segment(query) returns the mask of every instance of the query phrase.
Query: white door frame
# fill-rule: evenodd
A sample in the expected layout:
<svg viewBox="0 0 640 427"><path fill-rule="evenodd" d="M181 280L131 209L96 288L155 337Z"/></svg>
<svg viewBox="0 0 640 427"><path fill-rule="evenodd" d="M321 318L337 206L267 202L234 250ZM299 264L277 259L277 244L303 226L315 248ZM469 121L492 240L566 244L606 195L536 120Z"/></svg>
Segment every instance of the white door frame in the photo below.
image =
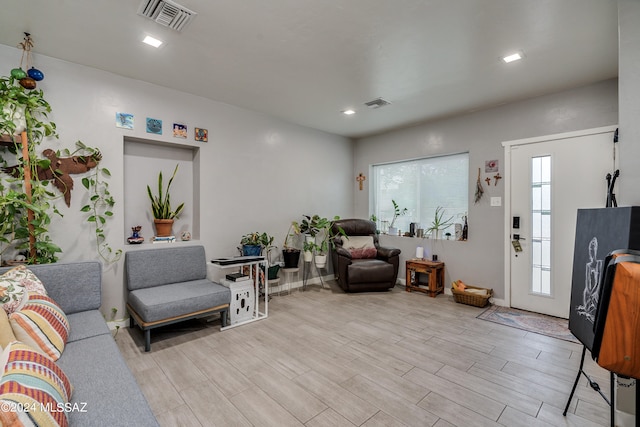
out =
<svg viewBox="0 0 640 427"><path fill-rule="evenodd" d="M501 143L504 148L504 205L505 209L504 236L504 302L507 307L511 307L511 252L512 248L511 239L511 220L512 216L511 205L511 148L515 146L537 143L551 140L571 138L613 132L619 125L611 125L603 127L582 130L541 136L515 140L505 141Z"/></svg>

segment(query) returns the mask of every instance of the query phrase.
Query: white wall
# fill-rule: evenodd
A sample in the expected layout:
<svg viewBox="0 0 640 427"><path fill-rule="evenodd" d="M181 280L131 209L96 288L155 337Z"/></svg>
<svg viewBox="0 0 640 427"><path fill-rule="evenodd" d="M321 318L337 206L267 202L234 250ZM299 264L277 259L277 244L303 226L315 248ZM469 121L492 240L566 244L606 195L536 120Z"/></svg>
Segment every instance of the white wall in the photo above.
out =
<svg viewBox="0 0 640 427"><path fill-rule="evenodd" d="M637 188L640 181L640 169L637 165L640 157L640 51L640 43L640 2L636 0L618 0L619 38L619 71L620 115L620 176L616 190L619 206L640 205L640 193Z"/></svg>
<svg viewBox="0 0 640 427"><path fill-rule="evenodd" d="M618 203L621 206L640 205L640 193L637 186L640 181L640 169L637 162L640 157L640 98L640 52L638 48L640 44L640 3L636 0L618 0L619 38L619 103L620 117L619 122L620 140L619 144L620 162L620 176L616 190ZM617 383L624 385L617 387L616 412L616 425L623 426L630 426L637 425L635 421L637 410L635 403L635 395L637 391L637 380L626 380L618 378ZM633 387L628 386L633 382Z"/></svg>
<svg viewBox="0 0 640 427"><path fill-rule="evenodd" d="M446 265L446 289L452 280L460 279L471 284L493 288L497 299L504 298L504 207L490 207L489 202L491 196L504 197L504 182L489 187L483 182L485 193L483 199L474 206L474 192L478 168L482 168L482 179L486 176L484 169L485 160L498 159L502 176L504 161L502 141L552 134L617 124L618 116L617 80L613 79L581 88L535 98L444 120L440 120L358 140L355 144L355 173L368 173L370 165L379 163L466 151L470 153L469 189L469 238L467 242L449 241L433 241L403 237L381 236L381 243L402 248L400 278L404 277L404 261L415 256L416 246L425 246L429 254L435 252ZM364 191L355 191L354 202L354 211L357 217L369 217L369 179L366 179Z"/></svg>
<svg viewBox="0 0 640 427"><path fill-rule="evenodd" d="M194 195L194 206L200 205L200 243L204 245L208 258L235 255L241 235L254 231L267 232L275 236L277 245L281 246L291 220L300 220L302 214L338 215L345 217L352 215L352 200L354 187L352 142L348 139L295 125L251 111L44 56L35 53L34 65L45 73L45 79L38 84L53 110L49 118L57 124L60 140L45 141L40 148L74 148L77 140L103 151L103 164L114 174L109 182L111 192L116 198L115 214L107 229L109 242L113 248L135 249L124 242L134 224L126 223L124 192L146 188L147 182L124 182L124 138L132 138L199 146L199 168L192 171L201 182L199 194ZM97 259L93 233L80 209L86 202L86 195L76 176L71 208L57 203L65 218L55 218L51 228L52 238L63 250L60 261ZM124 314L123 260L113 265L104 265L102 311L107 314L113 306L119 309L118 318ZM21 51L16 48L0 45L0 61L6 73L19 64ZM135 130L125 130L115 127L115 112L135 114ZM144 122L147 117L162 119L164 128L161 136L146 133ZM188 124L190 137L186 140L173 138L170 130L173 121ZM209 143L197 143L192 139L195 126L209 129ZM146 239L153 235L152 230L143 229L142 234ZM182 226L177 222L174 231Z"/></svg>

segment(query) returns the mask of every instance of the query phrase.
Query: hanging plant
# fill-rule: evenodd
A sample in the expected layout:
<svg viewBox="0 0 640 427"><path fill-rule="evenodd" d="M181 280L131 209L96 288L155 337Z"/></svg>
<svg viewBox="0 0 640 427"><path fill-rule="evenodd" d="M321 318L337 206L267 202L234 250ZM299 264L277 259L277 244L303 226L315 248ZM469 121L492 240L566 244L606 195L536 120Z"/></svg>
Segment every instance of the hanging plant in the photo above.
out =
<svg viewBox="0 0 640 427"><path fill-rule="evenodd" d="M62 215L53 202L62 197L53 191L50 183L59 184L63 172L48 158L37 158L43 139L50 137L57 138L56 124L47 118L52 106L45 100L43 90L31 90L20 85L18 79L13 76L0 77L0 144L6 150L0 150L0 163L5 174L0 177L0 254L11 248L26 255L28 264L43 264L56 262L62 249L52 241L49 232L52 215ZM112 250L105 242L104 225L113 214L112 209L115 202L108 189L108 183L103 179L111 175L107 168L95 167L89 176L82 178L82 184L90 193L88 205L83 206L82 211L89 213L87 221L95 225L96 244L99 255L107 262L114 262L120 258L121 250ZM77 142L75 152L64 151L72 155L82 152L86 156L75 156L79 158L90 158L99 161L100 155L98 150ZM47 179L39 179L43 172L49 172ZM23 135L27 139L23 145Z"/></svg>
<svg viewBox="0 0 640 427"><path fill-rule="evenodd" d="M122 253L121 249L114 250L106 241L106 237L104 228L109 218L113 217L113 208L115 204L115 200L109 190L109 184L105 179L111 176L110 171L106 168L100 166L102 155L98 149L87 146L80 141L76 141L76 151L71 152L67 149L63 150L66 156L77 156L78 159L91 159L95 161L96 165L91 171L90 175L82 178L82 184L89 193L89 203L82 207L81 211L89 214L87 221L93 225L96 241L96 248L99 255L103 260L109 263L118 261L121 257Z"/></svg>

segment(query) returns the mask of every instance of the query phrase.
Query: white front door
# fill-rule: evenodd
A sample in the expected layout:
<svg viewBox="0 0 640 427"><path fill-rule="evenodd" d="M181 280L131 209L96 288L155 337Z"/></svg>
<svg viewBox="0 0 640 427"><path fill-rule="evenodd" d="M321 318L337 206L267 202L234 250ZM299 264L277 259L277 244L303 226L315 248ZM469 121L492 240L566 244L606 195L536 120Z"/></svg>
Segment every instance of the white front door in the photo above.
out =
<svg viewBox="0 0 640 427"><path fill-rule="evenodd" d="M510 287L510 303L512 307L564 318L569 318L573 256L576 227L577 208L605 207L607 191L606 174L614 172L613 135L615 127L594 130L505 143L505 159L509 170L510 190L507 217L510 242L517 234L522 251L518 252L511 244L507 253L509 257L506 278ZM514 228L514 217L519 217L519 228Z"/></svg>

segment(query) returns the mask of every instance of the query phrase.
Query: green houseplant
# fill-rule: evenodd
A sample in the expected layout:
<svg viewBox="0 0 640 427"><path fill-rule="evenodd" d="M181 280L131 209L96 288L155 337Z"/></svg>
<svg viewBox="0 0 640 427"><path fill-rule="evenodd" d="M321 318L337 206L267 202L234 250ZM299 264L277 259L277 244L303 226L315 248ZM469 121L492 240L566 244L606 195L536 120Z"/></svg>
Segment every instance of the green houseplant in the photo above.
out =
<svg viewBox="0 0 640 427"><path fill-rule="evenodd" d="M51 191L51 187L65 181L60 178L64 172L48 158L38 158L40 146L46 137L58 138L55 123L48 119L51 107L44 97L43 90L30 90L20 85L15 77L0 77L0 145L4 148L0 155L3 171L12 177L0 176L0 206L2 223L0 240L1 252L11 248L25 255L29 264L57 262L57 254L63 251L49 237L52 213L62 216L54 203L60 196ZM72 158L74 162L85 162L91 158L96 164L91 176L82 178L83 185L90 195L90 205L85 205L80 211L88 213L87 222L93 223L98 253L106 262L113 262L120 258L121 250L114 251L105 241L104 227L108 219L112 217L112 208L115 203L108 190L108 183L99 176L107 178L111 175L108 170L99 166L101 157L99 150L87 146L78 140L74 153L64 148L63 153ZM55 157L60 158L60 151L55 151Z"/></svg>
<svg viewBox="0 0 640 427"><path fill-rule="evenodd" d="M242 236L240 243L242 245L240 249L243 256L258 256L262 254L265 249L268 251L273 248L272 244L274 240L274 237L269 235L265 232L261 233L257 232L253 232Z"/></svg>
<svg viewBox="0 0 640 427"><path fill-rule="evenodd" d="M303 215L303 219L298 226L300 234L308 235L314 238L321 230L323 221L326 221L326 218L322 218L318 214L314 215Z"/></svg>
<svg viewBox="0 0 640 427"><path fill-rule="evenodd" d="M48 119L48 113L52 111L41 90L29 90L19 85L13 76L0 77L0 144L7 149L17 164L18 178L3 178L0 184L0 203L3 219L2 235L3 251L10 247L27 252L27 263L49 263L57 261L57 254L62 250L51 241L48 231L51 221L51 213L60 214L50 202L55 196L47 187L48 182L38 180L37 167L50 168L50 160L37 158L37 148L45 137L57 137L55 124ZM0 159L3 166L8 166L5 151ZM22 137L15 137L22 132Z"/></svg>
<svg viewBox="0 0 640 427"><path fill-rule="evenodd" d="M174 219L179 217L184 208L184 203L182 203L174 210L171 205L170 194L170 188L178 170L178 165L177 163L172 175L167 184L166 189L163 186L163 178L162 171L159 172L158 179L158 191L157 196L153 194L148 184L147 187L147 192L151 202L152 212L156 229L156 235L160 237L170 236Z"/></svg>
<svg viewBox="0 0 640 427"><path fill-rule="evenodd" d="M296 221L292 221L284 241L282 252L284 263L284 268L295 268L298 266L300 254L300 249L294 246L296 244L293 242L297 239L300 234L300 230L299 225Z"/></svg>
<svg viewBox="0 0 640 427"><path fill-rule="evenodd" d="M314 260L318 268L322 268L326 265L327 255L330 249L333 245L333 239L339 235L346 236L346 234L341 227L337 227L337 234L333 230L334 222L341 218L338 216L334 216L332 220L325 218L318 218L314 225L318 228L318 233L321 237L320 243L314 243L315 249L315 256Z"/></svg>
<svg viewBox="0 0 640 427"><path fill-rule="evenodd" d="M305 241L303 244L303 251L304 261L307 262L311 262L313 259L313 252L314 252L316 248L316 244L314 242L310 241Z"/></svg>
<svg viewBox="0 0 640 427"><path fill-rule="evenodd" d="M397 235L398 233L397 229L394 225L397 218L404 215L408 212L407 208L400 209L399 205L392 198L392 203L394 208L392 221L391 222L389 226L388 233L390 235Z"/></svg>
<svg viewBox="0 0 640 427"><path fill-rule="evenodd" d="M439 235L441 231L451 226L453 223L454 216L450 216L449 218L445 219L444 212L444 207L438 206L435 211L434 219L432 221L431 226L427 230L428 232L432 232L433 238L437 239L441 237Z"/></svg>

